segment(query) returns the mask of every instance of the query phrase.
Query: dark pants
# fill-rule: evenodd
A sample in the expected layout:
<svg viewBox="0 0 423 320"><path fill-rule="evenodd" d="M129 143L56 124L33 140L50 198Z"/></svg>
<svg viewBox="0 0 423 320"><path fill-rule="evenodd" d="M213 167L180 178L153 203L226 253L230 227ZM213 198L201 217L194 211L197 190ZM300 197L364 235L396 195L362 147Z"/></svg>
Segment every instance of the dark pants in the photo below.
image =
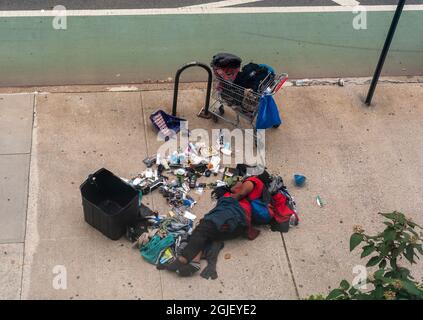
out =
<svg viewBox="0 0 423 320"><path fill-rule="evenodd" d="M208 242L217 241L219 240L222 241L236 238L243 234L246 228L240 227L231 232L227 231L223 232L218 230L214 222L207 220L202 219L197 226L193 231L186 246L183 250L182 255L184 257L189 261L192 261L195 256L203 250Z"/></svg>

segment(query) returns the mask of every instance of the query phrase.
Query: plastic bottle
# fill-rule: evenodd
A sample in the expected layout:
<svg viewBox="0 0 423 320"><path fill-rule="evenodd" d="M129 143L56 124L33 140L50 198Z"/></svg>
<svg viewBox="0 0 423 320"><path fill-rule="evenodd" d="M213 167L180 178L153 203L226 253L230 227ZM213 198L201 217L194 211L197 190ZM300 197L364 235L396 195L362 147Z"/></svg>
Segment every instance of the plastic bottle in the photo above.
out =
<svg viewBox="0 0 423 320"><path fill-rule="evenodd" d="M193 189L194 188L195 188L197 180L197 176L195 174L191 174L193 175L190 175L189 180L189 187Z"/></svg>
<svg viewBox="0 0 423 320"><path fill-rule="evenodd" d="M178 153L175 151L174 151L171 156L170 160L171 164L178 164Z"/></svg>
<svg viewBox="0 0 423 320"><path fill-rule="evenodd" d="M298 225L298 220L295 214L292 214L289 221L289 225L290 227L294 227Z"/></svg>

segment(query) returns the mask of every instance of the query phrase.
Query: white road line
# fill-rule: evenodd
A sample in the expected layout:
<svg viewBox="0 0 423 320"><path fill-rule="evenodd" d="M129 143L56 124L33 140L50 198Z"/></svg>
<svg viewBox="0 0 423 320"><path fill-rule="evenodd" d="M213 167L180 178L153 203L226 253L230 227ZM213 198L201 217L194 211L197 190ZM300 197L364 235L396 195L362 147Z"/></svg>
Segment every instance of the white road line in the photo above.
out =
<svg viewBox="0 0 423 320"><path fill-rule="evenodd" d="M360 2L359 1L351 0L331 0L334 2L342 6L356 6L360 5Z"/></svg>
<svg viewBox="0 0 423 320"><path fill-rule="evenodd" d="M184 8L217 8L233 6L242 4L246 4L255 2L259 2L263 0L228 0L226 1L220 1L202 4L196 5L187 6Z"/></svg>
<svg viewBox="0 0 423 320"><path fill-rule="evenodd" d="M185 8L163 9L123 9L101 10L66 10L66 16L132 16L155 15L204 14L239 14L246 13L250 14L259 13L313 13L336 12L352 12L355 6L315 6L311 7L250 7L228 8ZM9 17L53 17L58 15L57 11L48 10L50 11L30 10L32 11L0 11L0 18ZM386 11L395 11L396 5L385 5L383 6L363 6L368 12L373 11L379 12ZM403 11L423 11L423 5L406 5Z"/></svg>

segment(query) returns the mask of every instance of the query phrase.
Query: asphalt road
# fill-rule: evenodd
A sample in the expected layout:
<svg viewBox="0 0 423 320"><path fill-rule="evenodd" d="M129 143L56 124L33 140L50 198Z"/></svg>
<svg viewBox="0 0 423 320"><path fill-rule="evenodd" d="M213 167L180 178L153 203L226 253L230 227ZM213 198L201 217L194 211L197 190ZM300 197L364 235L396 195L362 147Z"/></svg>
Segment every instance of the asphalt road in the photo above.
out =
<svg viewBox="0 0 423 320"><path fill-rule="evenodd" d="M19 10L49 10L58 5L64 5L67 9L72 10L109 9L140 9L163 8L175 8L187 6L211 3L217 0L180 0L176 1L172 0L89 0L91 1L82 0L0 0L0 11ZM335 6L339 5L335 1L329 0L263 0L255 2L235 5L227 5L233 7L266 7L305 6ZM398 0L361 0L359 4L366 5L389 5L396 4ZM423 0L408 0L406 4L423 4Z"/></svg>

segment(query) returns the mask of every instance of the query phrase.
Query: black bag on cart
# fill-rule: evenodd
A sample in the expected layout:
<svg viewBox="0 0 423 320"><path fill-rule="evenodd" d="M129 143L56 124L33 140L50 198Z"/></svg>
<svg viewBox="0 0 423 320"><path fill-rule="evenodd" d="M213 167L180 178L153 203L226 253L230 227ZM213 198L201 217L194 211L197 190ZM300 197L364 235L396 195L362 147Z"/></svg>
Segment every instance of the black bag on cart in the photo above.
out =
<svg viewBox="0 0 423 320"><path fill-rule="evenodd" d="M274 75L266 66L253 63L248 64L243 66L242 70L238 74L234 82L236 84L242 87L247 89L251 89L255 92L258 92L261 82L267 78L270 73L270 77L274 78Z"/></svg>
<svg viewBox="0 0 423 320"><path fill-rule="evenodd" d="M215 55L214 55L212 60L211 65L214 68L231 68L235 69L240 68L242 62L241 58L235 55L228 53L219 53Z"/></svg>
<svg viewBox="0 0 423 320"><path fill-rule="evenodd" d="M117 240L126 233L126 227L134 223L139 216L139 193L140 192L106 169L102 168L88 177L86 181L80 186L85 221L92 226L101 232L107 237L113 240Z"/></svg>
<svg viewBox="0 0 423 320"><path fill-rule="evenodd" d="M266 66L253 63L248 64L243 66L242 70L237 75L233 82L236 86L228 84L221 84L221 96L229 105L242 106L241 110L245 113L250 113L254 112L254 106L256 106L258 102L257 95L251 93L258 93L261 84L266 78L266 83L273 81L275 74L266 67Z"/></svg>

